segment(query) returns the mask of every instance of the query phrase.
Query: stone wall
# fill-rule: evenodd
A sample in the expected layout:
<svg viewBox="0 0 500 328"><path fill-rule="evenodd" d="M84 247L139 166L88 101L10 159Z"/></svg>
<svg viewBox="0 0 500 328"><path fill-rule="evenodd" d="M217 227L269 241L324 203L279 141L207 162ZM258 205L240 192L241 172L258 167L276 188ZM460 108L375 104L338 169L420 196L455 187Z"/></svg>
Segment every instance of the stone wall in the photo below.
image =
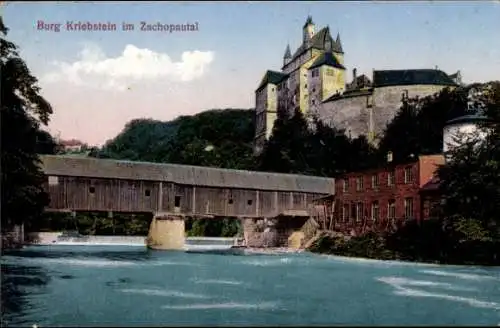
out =
<svg viewBox="0 0 500 328"><path fill-rule="evenodd" d="M341 129L345 129L346 133L354 138L365 134L368 138L372 136L376 139L381 138L386 126L394 117L398 111L402 103L402 98L403 94L407 95L409 98L420 97L420 98L435 94L447 86L433 85L409 85L407 86L395 86L375 88L371 95L365 94L354 96L348 96L323 103L322 107L319 113L320 118L325 122Z"/></svg>
<svg viewBox="0 0 500 328"><path fill-rule="evenodd" d="M244 238L247 246L253 248L280 247L288 247L290 242L289 237L302 228L307 219L308 218L299 218L284 217L280 218L267 219L265 218L259 219L243 219Z"/></svg>

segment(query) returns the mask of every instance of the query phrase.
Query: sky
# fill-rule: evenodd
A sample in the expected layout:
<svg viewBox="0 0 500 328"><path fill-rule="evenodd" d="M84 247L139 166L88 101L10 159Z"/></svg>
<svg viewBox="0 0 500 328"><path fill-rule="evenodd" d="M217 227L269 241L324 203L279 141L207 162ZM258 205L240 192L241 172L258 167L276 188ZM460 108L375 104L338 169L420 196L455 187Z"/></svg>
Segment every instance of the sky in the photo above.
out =
<svg viewBox="0 0 500 328"><path fill-rule="evenodd" d="M295 51L302 39L302 27L308 15L312 16L317 31L328 24L334 37L340 32L349 82L352 69L357 68L357 73L371 75L372 69L395 69L438 68L450 74L461 71L464 82L483 82L500 79L500 1L394 2L318 2L156 2L38 2L3 2L1 12L9 30L8 38L19 46L21 55L39 81L43 96L52 104L54 111L47 130L63 139L75 138L93 145L101 145L121 132L131 119L146 118L165 121L215 108L254 108L255 90L267 69L280 70L287 42ZM141 21L150 24L197 24L198 31L141 31ZM79 22L115 23L117 31L69 31L66 24ZM134 24L135 30L122 31L122 23ZM61 23L59 33L49 26Z"/></svg>

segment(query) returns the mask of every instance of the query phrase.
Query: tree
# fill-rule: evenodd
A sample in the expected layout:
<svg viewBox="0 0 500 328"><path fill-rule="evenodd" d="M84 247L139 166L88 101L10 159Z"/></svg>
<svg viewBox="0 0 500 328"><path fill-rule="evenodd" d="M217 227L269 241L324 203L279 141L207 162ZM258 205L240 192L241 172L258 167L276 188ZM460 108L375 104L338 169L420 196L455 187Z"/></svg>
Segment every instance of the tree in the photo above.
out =
<svg viewBox="0 0 500 328"><path fill-rule="evenodd" d="M480 138L479 134L468 138L461 146L453 147L448 154L450 160L439 169L438 173L442 182L440 188L445 201L443 208L444 217L453 217L458 215L480 221L485 228L498 227L500 223L499 213L500 213L500 105L500 83L490 83L482 87L488 92L484 99L486 106L486 115L491 119L483 127L489 130L488 136L484 139Z"/></svg>
<svg viewBox="0 0 500 328"><path fill-rule="evenodd" d="M37 154L40 146L36 139L44 134L39 130L40 125L46 125L52 112L51 106L40 94L40 89L37 84L37 80L30 72L24 61L19 56L16 45L6 39L8 29L4 26L2 18L0 18L1 100L1 117L2 121L1 138L2 184L2 216L1 220L3 229L7 229L15 224L28 223L41 215L48 201L48 196L44 191L42 186L45 180L44 175L39 166L39 160Z"/></svg>
<svg viewBox="0 0 500 328"><path fill-rule="evenodd" d="M308 128L307 123L301 112L298 109L291 118L283 117L278 117L274 124L271 136L264 148L258 159L258 170L282 173L294 173L311 174L312 168L310 167L308 159L311 155L312 150L310 144L311 133Z"/></svg>
<svg viewBox="0 0 500 328"><path fill-rule="evenodd" d="M448 120L452 119L465 114L467 107L467 94L471 86L457 88L456 90L445 89L434 95L423 98L417 98L406 100L402 105L393 119L385 128L384 135L379 144L379 150L380 156L384 156L389 152L393 152L393 161L396 163L404 162L419 155L442 153L442 148L443 128Z"/></svg>

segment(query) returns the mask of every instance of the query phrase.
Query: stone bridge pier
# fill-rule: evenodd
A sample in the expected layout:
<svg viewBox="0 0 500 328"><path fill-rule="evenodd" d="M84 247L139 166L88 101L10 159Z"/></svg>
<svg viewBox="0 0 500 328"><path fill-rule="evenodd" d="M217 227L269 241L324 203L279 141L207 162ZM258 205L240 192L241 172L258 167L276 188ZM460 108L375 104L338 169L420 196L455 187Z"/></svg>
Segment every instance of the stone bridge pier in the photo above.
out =
<svg viewBox="0 0 500 328"><path fill-rule="evenodd" d="M242 219L243 232L246 244L248 247L257 248L282 247L287 247L291 246L289 240L291 236L302 228L309 218L305 217L300 217L281 216L273 218L250 218Z"/></svg>
<svg viewBox="0 0 500 328"><path fill-rule="evenodd" d="M176 214L156 214L151 221L147 239L147 246L152 249L163 250L181 250L184 248L185 240L185 219L183 216Z"/></svg>
<svg viewBox="0 0 500 328"><path fill-rule="evenodd" d="M273 218L241 218L245 242L247 247L256 248L295 247L289 239L293 235L299 233L309 218L305 217L301 217L280 216ZM151 222L148 235L147 242L148 247L152 249L163 250L183 250L185 243L185 216L178 214L162 213L154 216ZM300 247L301 242L299 242L297 247ZM217 220L217 218L212 219Z"/></svg>

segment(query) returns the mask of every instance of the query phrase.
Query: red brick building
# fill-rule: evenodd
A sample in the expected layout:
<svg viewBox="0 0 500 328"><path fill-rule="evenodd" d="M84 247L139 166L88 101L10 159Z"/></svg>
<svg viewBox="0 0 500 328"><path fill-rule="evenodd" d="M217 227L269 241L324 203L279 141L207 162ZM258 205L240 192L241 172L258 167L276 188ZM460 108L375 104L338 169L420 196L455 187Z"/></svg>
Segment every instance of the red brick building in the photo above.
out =
<svg viewBox="0 0 500 328"><path fill-rule="evenodd" d="M428 155L419 157L414 162L397 165L388 163L385 167L361 172L348 173L336 180L336 194L330 197L330 203L333 208L329 213L333 213L334 220L338 228L350 228L360 226L382 226L392 222L408 219L415 219L419 220L428 217L428 211L423 211L424 207L420 194L420 189L432 179L438 166L445 163L443 155ZM328 200L324 199L322 205L328 205Z"/></svg>

